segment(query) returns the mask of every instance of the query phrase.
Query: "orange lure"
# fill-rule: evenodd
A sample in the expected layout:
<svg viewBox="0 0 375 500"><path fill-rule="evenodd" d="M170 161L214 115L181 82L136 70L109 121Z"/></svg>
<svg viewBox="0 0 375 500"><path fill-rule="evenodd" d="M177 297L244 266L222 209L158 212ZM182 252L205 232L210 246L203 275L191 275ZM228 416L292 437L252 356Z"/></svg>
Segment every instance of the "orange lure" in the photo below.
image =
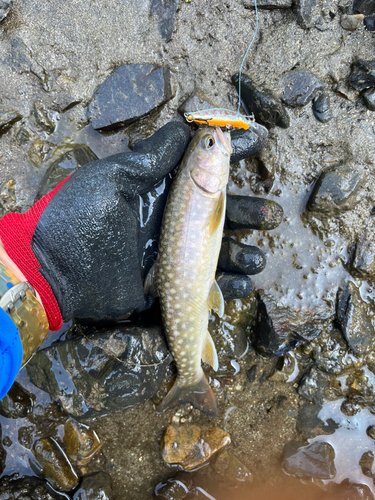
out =
<svg viewBox="0 0 375 500"><path fill-rule="evenodd" d="M191 123L194 122L214 126L225 127L229 129L234 128L241 128L246 130L249 129L254 122L253 116L245 116L234 111L221 108L215 108L211 109L185 113L184 115L187 121Z"/></svg>

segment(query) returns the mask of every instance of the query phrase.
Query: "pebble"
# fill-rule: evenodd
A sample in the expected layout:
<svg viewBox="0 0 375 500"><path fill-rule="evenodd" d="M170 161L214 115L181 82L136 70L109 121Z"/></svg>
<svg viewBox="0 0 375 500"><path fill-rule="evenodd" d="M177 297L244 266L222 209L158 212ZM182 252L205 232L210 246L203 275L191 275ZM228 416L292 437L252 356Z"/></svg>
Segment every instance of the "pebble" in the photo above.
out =
<svg viewBox="0 0 375 500"><path fill-rule="evenodd" d="M0 483L0 500L66 500L67 497L59 494L51 489L44 480L34 476L24 476L16 473L9 476L2 476Z"/></svg>
<svg viewBox="0 0 375 500"><path fill-rule="evenodd" d="M331 110L329 94L325 92L323 92L313 99L312 106L313 113L316 118L323 123L328 122L332 117L332 110Z"/></svg>
<svg viewBox="0 0 375 500"><path fill-rule="evenodd" d="M1 111L0 109L0 135L1 135L5 133L18 121L22 119L22 115L17 111L14 111L2 109Z"/></svg>
<svg viewBox="0 0 375 500"><path fill-rule="evenodd" d="M323 434L333 434L340 426L330 418L325 422L318 418L318 415L322 408L322 404L312 404L309 402L305 402L300 409L298 413L296 425L296 430L307 438L311 438Z"/></svg>
<svg viewBox="0 0 375 500"><path fill-rule="evenodd" d="M22 40L18 38L14 38L11 42L10 54L10 58L14 69L23 73L31 74L38 78L44 90L47 92L51 91L47 74L45 70L42 66L34 57L32 52L25 44Z"/></svg>
<svg viewBox="0 0 375 500"><path fill-rule="evenodd" d="M223 237L222 244L220 251L218 263L218 268L226 272L243 273L241 274L253 275L262 271L266 264L266 258L264 252L257 247L239 243L232 239L233 238Z"/></svg>
<svg viewBox="0 0 375 500"><path fill-rule="evenodd" d="M368 16L364 18L364 23L366 30L371 31L375 31L375 16Z"/></svg>
<svg viewBox="0 0 375 500"><path fill-rule="evenodd" d="M365 60L361 59L354 63L352 68L352 72L349 78L349 82L352 88L359 90L364 90L370 87L375 87L375 60Z"/></svg>
<svg viewBox="0 0 375 500"><path fill-rule="evenodd" d="M0 22L2 22L8 15L13 5L13 0L0 0Z"/></svg>
<svg viewBox="0 0 375 500"><path fill-rule="evenodd" d="M321 173L313 188L306 206L307 210L319 218L319 214L331 216L339 215L342 211L346 211L354 208L357 202L357 194L362 184L362 175L357 171L353 165L341 165L332 167L325 170Z"/></svg>
<svg viewBox="0 0 375 500"><path fill-rule="evenodd" d="M168 426L164 434L162 455L166 463L171 464L178 464L185 470L192 470L204 464L216 452L231 442L230 437L228 433L217 427L208 428L204 429L198 426L192 425L185 425L183 426Z"/></svg>
<svg viewBox="0 0 375 500"><path fill-rule="evenodd" d="M100 449L103 445L95 431L91 429L86 425L77 422L71 419L69 419L64 425L64 432L63 441L68 455L71 460L81 466L89 462Z"/></svg>
<svg viewBox="0 0 375 500"><path fill-rule="evenodd" d="M263 126L253 122L251 129L245 130L234 130L231 134L231 138L232 152L230 160L231 164L236 163L251 156L254 156L264 148L266 144L266 140L268 136L268 130Z"/></svg>
<svg viewBox="0 0 375 500"><path fill-rule="evenodd" d="M281 97L283 102L292 107L299 107L304 106L314 99L318 92L323 91L326 84L315 76L304 70L294 70L285 77L283 82L284 84L284 91Z"/></svg>
<svg viewBox="0 0 375 500"><path fill-rule="evenodd" d="M194 484L193 479L191 473L178 472L175 476L167 480L162 483L159 483L155 489L155 498L159 498L165 500L182 500L188 497L190 498L190 494L194 488Z"/></svg>
<svg viewBox="0 0 375 500"><path fill-rule="evenodd" d="M375 111L375 90L374 88L370 88L370 89L365 90L362 94L365 105L370 111Z"/></svg>
<svg viewBox="0 0 375 500"><path fill-rule="evenodd" d="M134 64L132 65L123 65L117 68L112 75L105 80L96 91L88 107L88 119L95 130L110 130L131 122L145 115L171 98L170 73L166 68L149 64Z"/></svg>
<svg viewBox="0 0 375 500"><path fill-rule="evenodd" d="M31 425L32 426L24 426L19 428L18 431L18 440L19 444L27 449L31 449L35 436L35 430L36 430L35 426Z"/></svg>
<svg viewBox="0 0 375 500"><path fill-rule="evenodd" d="M342 28L349 31L353 31L357 29L363 21L363 20L365 16L362 14L357 14L351 15L344 14L341 18L341 24Z"/></svg>
<svg viewBox="0 0 375 500"><path fill-rule="evenodd" d="M114 498L112 488L112 480L109 474L105 472L100 471L83 477L79 487L74 493L71 500L113 500Z"/></svg>
<svg viewBox="0 0 375 500"><path fill-rule="evenodd" d="M331 385L331 380L330 376L324 373L312 366L304 375L301 380L298 387L298 393L304 398L308 401L314 404L322 404L327 401L326 391Z"/></svg>
<svg viewBox="0 0 375 500"><path fill-rule="evenodd" d="M232 482L247 482L251 483L253 481L253 477L251 473L247 468L232 452L228 450L224 450L218 454L214 458L211 464L211 468L222 477L225 481Z"/></svg>
<svg viewBox="0 0 375 500"><path fill-rule="evenodd" d="M371 439L375 440L375 426L369 426L366 431L367 434Z"/></svg>
<svg viewBox="0 0 375 500"><path fill-rule="evenodd" d="M353 258L350 266L351 270L351 274L359 277L362 279L368 279L372 280L375 279L375 242L373 237L375 229L375 223L372 218L370 218L362 232L360 233L356 243Z"/></svg>
<svg viewBox="0 0 375 500"><path fill-rule="evenodd" d="M362 409L359 403L354 400L356 399L349 398L345 399L341 405L340 409L341 411L345 416L352 417L360 413Z"/></svg>
<svg viewBox="0 0 375 500"><path fill-rule="evenodd" d="M69 491L76 487L79 481L79 478L65 454L59 445L53 438L48 437L36 440L33 445L32 451L38 463L41 467L45 477L57 491Z"/></svg>
<svg viewBox="0 0 375 500"><path fill-rule="evenodd" d="M374 0L354 0L353 3L352 8L353 12L357 13L361 13L366 15L370 15L375 14L375 4Z"/></svg>
<svg viewBox="0 0 375 500"><path fill-rule="evenodd" d="M350 349L354 354L359 355L364 354L372 342L374 338L373 328L371 320L367 313L367 305L362 299L360 291L352 281L348 281L338 290L337 301L337 322Z"/></svg>
<svg viewBox="0 0 375 500"><path fill-rule="evenodd" d="M136 405L153 397L161 385L168 365L171 361L163 335L160 327L121 326L117 328L107 329L88 335L89 340L85 337L75 337L37 352L27 365L28 377L36 386L52 395L62 406L66 412L75 417L95 417L104 415ZM91 366L95 366L94 373Z"/></svg>
<svg viewBox="0 0 375 500"><path fill-rule="evenodd" d="M14 419L23 418L27 416L32 410L34 399L32 395L27 391L17 382L15 382L7 393L0 402L0 415L10 419Z"/></svg>
<svg viewBox="0 0 375 500"><path fill-rule="evenodd" d="M245 74L241 74L241 99L248 113L253 113L255 117L256 121L270 128L277 126L283 128L288 128L290 124L289 116L284 106L278 97L271 91L262 86L257 86L249 76ZM237 74L232 76L232 82L238 90L239 75Z"/></svg>
<svg viewBox="0 0 375 500"><path fill-rule="evenodd" d="M151 7L151 15L158 17L159 23L159 30L161 37L164 42L169 42L171 39L175 28L175 24L176 14L179 4L179 0L172 0L164 1L160 2L160 0L152 0Z"/></svg>
<svg viewBox="0 0 375 500"><path fill-rule="evenodd" d="M297 477L308 477L318 479L334 479L336 472L334 461L335 457L335 452L332 446L328 443L322 442L316 442L304 447L304 442L292 441L285 445L284 449L282 466L287 473Z"/></svg>
<svg viewBox="0 0 375 500"><path fill-rule="evenodd" d="M38 200L51 191L63 180L84 165L98 159L95 153L86 145L82 145L68 151L61 156L50 165L46 171L39 186L35 200Z"/></svg>
<svg viewBox="0 0 375 500"><path fill-rule="evenodd" d="M294 3L294 9L297 19L299 26L305 29L311 28L315 22L316 16L316 0L296 0Z"/></svg>
<svg viewBox="0 0 375 500"><path fill-rule="evenodd" d="M226 215L230 229L246 229L271 230L279 226L284 215L282 207L276 202L269 200L257 197L235 195L227 194L227 210Z"/></svg>
<svg viewBox="0 0 375 500"><path fill-rule="evenodd" d="M252 293L254 288L252 280L249 276L237 273L226 273L217 271L216 276L216 280L223 294L224 300L228 300L239 299L247 297Z"/></svg>

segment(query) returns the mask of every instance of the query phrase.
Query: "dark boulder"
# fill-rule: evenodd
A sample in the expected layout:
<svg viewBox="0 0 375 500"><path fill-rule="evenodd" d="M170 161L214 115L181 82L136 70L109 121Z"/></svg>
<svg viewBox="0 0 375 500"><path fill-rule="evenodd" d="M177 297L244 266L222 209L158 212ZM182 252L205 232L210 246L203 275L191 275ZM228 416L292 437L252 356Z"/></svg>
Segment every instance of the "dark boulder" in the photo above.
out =
<svg viewBox="0 0 375 500"><path fill-rule="evenodd" d="M375 86L375 60L359 60L354 63L351 74L349 78L349 82L352 87L357 90L363 90Z"/></svg>
<svg viewBox="0 0 375 500"><path fill-rule="evenodd" d="M284 91L281 97L283 102L292 107L299 107L304 106L314 99L314 98L320 91L324 90L325 84L315 76L303 70L294 70L284 78Z"/></svg>
<svg viewBox="0 0 375 500"><path fill-rule="evenodd" d="M331 110L329 94L324 92L319 95L313 99L312 107L313 113L316 118L324 124L332 118L332 110Z"/></svg>
<svg viewBox="0 0 375 500"><path fill-rule="evenodd" d="M151 398L158 390L162 382L168 365L171 360L164 338L159 327L120 326L112 329L106 329L97 333L73 338L37 352L27 365L28 377L35 385L53 396L67 412L75 417L94 417L107 414L139 404Z"/></svg>
<svg viewBox="0 0 375 500"><path fill-rule="evenodd" d="M93 128L101 130L110 130L131 122L145 115L171 98L170 73L166 68L149 64L134 64L119 66L111 76L106 79L96 91L88 107L88 117Z"/></svg>

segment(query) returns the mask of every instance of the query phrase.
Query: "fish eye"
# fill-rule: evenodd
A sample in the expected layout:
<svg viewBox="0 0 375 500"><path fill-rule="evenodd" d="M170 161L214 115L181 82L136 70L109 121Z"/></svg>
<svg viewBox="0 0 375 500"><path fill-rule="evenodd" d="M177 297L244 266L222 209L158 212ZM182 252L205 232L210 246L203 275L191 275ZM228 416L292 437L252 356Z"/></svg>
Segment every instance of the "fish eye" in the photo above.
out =
<svg viewBox="0 0 375 500"><path fill-rule="evenodd" d="M204 138L203 139L203 147L206 149L210 149L214 146L215 142L215 140L213 136L211 135L209 135Z"/></svg>

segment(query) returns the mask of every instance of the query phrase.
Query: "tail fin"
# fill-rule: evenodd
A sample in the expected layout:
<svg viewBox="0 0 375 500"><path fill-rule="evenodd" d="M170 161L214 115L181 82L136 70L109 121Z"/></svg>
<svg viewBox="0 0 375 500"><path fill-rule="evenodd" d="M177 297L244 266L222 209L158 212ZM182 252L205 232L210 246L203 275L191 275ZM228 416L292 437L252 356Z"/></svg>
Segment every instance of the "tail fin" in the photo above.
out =
<svg viewBox="0 0 375 500"><path fill-rule="evenodd" d="M173 386L161 403L157 406L157 411L161 412L179 405L183 405L189 403L195 408L210 416L217 416L217 407L216 398L203 373L202 372L202 377L199 382L192 386L182 386L180 382L180 377L177 378Z"/></svg>

